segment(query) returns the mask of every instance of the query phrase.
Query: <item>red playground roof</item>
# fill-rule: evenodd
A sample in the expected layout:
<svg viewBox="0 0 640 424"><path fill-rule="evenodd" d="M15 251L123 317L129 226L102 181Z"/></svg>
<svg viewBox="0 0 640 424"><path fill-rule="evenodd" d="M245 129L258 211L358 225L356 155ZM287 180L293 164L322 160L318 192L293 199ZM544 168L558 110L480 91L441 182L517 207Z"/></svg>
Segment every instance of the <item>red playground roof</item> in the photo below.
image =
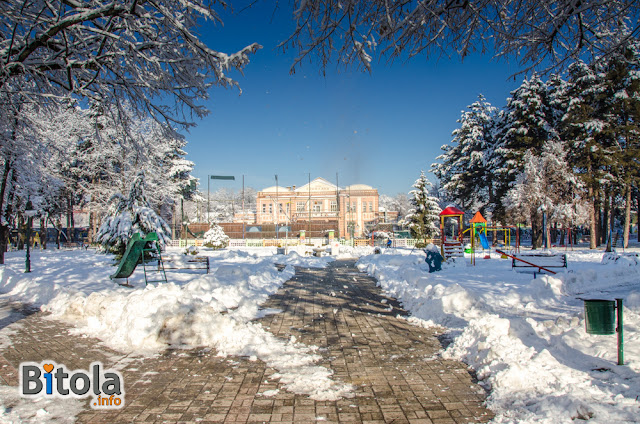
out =
<svg viewBox="0 0 640 424"><path fill-rule="evenodd" d="M464 212L453 206L447 206L440 214L440 216L451 216L464 215Z"/></svg>

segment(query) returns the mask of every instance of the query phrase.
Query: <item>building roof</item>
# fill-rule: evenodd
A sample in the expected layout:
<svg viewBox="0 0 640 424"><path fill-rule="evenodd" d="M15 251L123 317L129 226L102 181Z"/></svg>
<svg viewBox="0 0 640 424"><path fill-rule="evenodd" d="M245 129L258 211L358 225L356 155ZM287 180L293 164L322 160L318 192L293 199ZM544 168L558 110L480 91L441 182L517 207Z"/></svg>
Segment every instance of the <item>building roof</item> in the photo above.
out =
<svg viewBox="0 0 640 424"><path fill-rule="evenodd" d="M283 193L288 192L288 193L292 192L292 190L288 188L279 186L272 186L259 191L263 192L267 192L271 193L271 192L275 193L276 191L280 193Z"/></svg>
<svg viewBox="0 0 640 424"><path fill-rule="evenodd" d="M362 184L356 184L345 187L345 190L373 190L374 188L368 185Z"/></svg>
<svg viewBox="0 0 640 424"><path fill-rule="evenodd" d="M311 189L309 191L309 183L306 184L296 189L295 191L298 192L330 191L334 191L338 189L336 185L323 178L319 177L311 181L310 185Z"/></svg>

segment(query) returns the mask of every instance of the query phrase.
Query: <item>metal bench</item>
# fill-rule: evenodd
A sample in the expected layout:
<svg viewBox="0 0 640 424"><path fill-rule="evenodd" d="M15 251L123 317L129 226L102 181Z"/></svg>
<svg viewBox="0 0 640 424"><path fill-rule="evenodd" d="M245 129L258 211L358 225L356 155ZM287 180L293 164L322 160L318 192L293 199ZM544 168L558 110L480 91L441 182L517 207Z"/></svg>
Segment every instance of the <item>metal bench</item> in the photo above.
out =
<svg viewBox="0 0 640 424"><path fill-rule="evenodd" d="M557 268L555 269L567 268L566 254L515 254L511 256L512 260L512 267L516 272L527 273L533 273L535 279L537 274L556 274L556 272L551 269Z"/></svg>
<svg viewBox="0 0 640 424"><path fill-rule="evenodd" d="M164 265L165 263L164 270L176 270L201 269L206 270L207 275L210 271L210 265L208 256L196 256L192 257L189 257L185 260L174 258L163 259Z"/></svg>

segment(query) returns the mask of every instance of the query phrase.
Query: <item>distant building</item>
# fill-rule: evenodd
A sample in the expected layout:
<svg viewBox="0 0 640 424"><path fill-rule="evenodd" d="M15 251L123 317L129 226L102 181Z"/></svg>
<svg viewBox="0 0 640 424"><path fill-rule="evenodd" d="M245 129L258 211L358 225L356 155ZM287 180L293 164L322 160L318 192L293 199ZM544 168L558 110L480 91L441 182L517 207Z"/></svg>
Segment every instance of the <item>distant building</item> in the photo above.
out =
<svg viewBox="0 0 640 424"><path fill-rule="evenodd" d="M336 236L347 238L356 237L361 237L367 227L375 225L379 217L378 190L362 183L341 188L322 178L316 178L308 184L298 187L269 187L257 193L257 202L256 221L257 225L274 224L284 226L306 223L315 228L322 225L327 226L326 230L337 230Z"/></svg>

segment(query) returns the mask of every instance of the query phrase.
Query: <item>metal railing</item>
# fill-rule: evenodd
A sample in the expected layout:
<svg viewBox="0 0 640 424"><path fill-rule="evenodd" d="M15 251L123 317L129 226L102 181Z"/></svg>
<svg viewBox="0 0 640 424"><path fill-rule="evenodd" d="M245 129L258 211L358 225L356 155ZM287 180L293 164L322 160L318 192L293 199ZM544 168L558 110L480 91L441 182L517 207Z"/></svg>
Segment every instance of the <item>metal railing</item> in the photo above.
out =
<svg viewBox="0 0 640 424"><path fill-rule="evenodd" d="M290 239L229 239L229 247L276 247L293 246L305 244L309 245L320 246L328 244L329 240L326 238L309 238L302 240L295 238ZM365 246L373 246L371 238L362 238L349 240L339 239L333 239L337 242L344 246L360 247ZM168 245L172 247L181 247L194 246L199 247L203 245L203 239L190 239L186 240L182 239L180 240L172 240ZM415 239L397 238L399 239L392 239L392 248L400 248L404 247L413 248L419 240ZM426 241L440 246L440 239L431 239Z"/></svg>

